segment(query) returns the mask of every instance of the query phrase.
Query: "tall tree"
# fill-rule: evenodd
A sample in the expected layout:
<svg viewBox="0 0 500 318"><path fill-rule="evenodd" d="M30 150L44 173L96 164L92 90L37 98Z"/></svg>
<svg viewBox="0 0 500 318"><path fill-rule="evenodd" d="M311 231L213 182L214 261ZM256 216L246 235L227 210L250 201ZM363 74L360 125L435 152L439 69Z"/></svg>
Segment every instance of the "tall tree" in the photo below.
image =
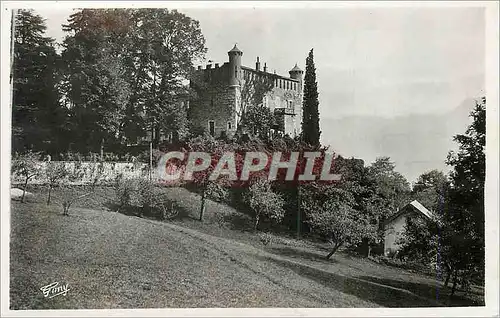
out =
<svg viewBox="0 0 500 318"><path fill-rule="evenodd" d="M202 59L206 53L205 40L201 30L199 22L175 10L159 9L138 9L133 11L133 18L137 26L137 37L135 41L135 72L139 75L138 84L141 89L137 92L137 98L142 102L142 106L145 111L145 126L153 129L155 137L154 144L158 143L160 130L172 132L172 127L178 127L182 130L186 130L187 122L185 118L186 112L178 112L178 103L189 95L188 87L185 82L193 69L193 61Z"/></svg>
<svg viewBox="0 0 500 318"><path fill-rule="evenodd" d="M57 89L58 77L57 67L58 63L58 56L55 49L54 39L45 36L46 28L44 19L32 10L18 10L15 19L13 74L13 87L14 91L13 108L13 150L22 151L28 148L42 149L51 152L56 151L60 142L60 137L64 135L65 113L60 104L60 97Z"/></svg>
<svg viewBox="0 0 500 318"><path fill-rule="evenodd" d="M349 244L356 245L366 238L373 237L375 233L375 228L372 224L368 214L357 208L355 200L356 191L352 187L343 185L339 186L321 186L313 185L312 189L316 188L316 191L309 192L309 194L304 196L302 204L307 216L306 222L308 223L314 233L318 234L331 243L332 247L331 251L326 257L328 260L342 245Z"/></svg>
<svg viewBox="0 0 500 318"><path fill-rule="evenodd" d="M400 241L401 247L399 251L399 256L417 261L427 266L436 261L439 256L439 224L442 220L441 215L445 207L445 200L448 195L450 185L446 176L443 172L436 170L432 170L420 175L413 187L411 198L417 200L427 208L433 212L430 220L425 218L408 218L405 225L402 238Z"/></svg>
<svg viewBox="0 0 500 318"><path fill-rule="evenodd" d="M447 266L451 270L453 278L452 294L455 290L457 283L461 283L465 288L473 278L484 280L485 241L484 236L485 215L484 196L485 168L486 115L486 98L476 101L475 109L470 113L473 121L464 134L456 135L453 139L459 143L459 150L455 153L451 151L446 162L454 168L451 174L451 188L446 208L443 215L444 223L440 236L442 240L442 256Z"/></svg>
<svg viewBox="0 0 500 318"><path fill-rule="evenodd" d="M62 55L65 67L65 77L64 90L65 96L69 103L68 107L71 113L73 138L77 143L76 148L81 151L102 151L105 142L115 142L120 140L122 127L129 98L130 92L126 69L127 48L129 43L127 40L130 33L132 25L129 11L117 9L98 10L90 9L84 9L71 15L63 30L70 34L64 40L64 50Z"/></svg>
<svg viewBox="0 0 500 318"><path fill-rule="evenodd" d="M303 140L308 144L316 146L320 144L320 135L321 133L319 125L319 104L316 77L316 71L313 54L313 49L311 49L306 60L306 71L304 79L303 115L302 122L302 128Z"/></svg>
<svg viewBox="0 0 500 318"><path fill-rule="evenodd" d="M412 197L417 200L427 208L435 212L439 211L443 209L444 199L449 187L449 182L446 176L443 172L437 170L433 170L427 172L420 175L417 181L414 185L412 191Z"/></svg>
<svg viewBox="0 0 500 318"><path fill-rule="evenodd" d="M160 9L84 9L72 15L65 29L69 34L65 41L64 57L68 66L67 94L73 108L74 124L81 127L78 131L85 143L82 148L90 148L106 139L112 142L121 141L135 141L140 137L144 137L147 131L153 132L157 144L160 129L168 133L185 130L187 125L185 109L180 109L178 103L188 95L187 87L184 82L192 69L193 60L201 58L206 51L205 42L198 22L174 10Z"/></svg>
<svg viewBox="0 0 500 318"><path fill-rule="evenodd" d="M405 177L395 170L395 164L391 161L389 157L380 157L368 167L368 177L373 191L373 195L369 206L377 214L380 221L387 217L391 214L396 212L401 207L408 203L411 191L409 182L407 181Z"/></svg>

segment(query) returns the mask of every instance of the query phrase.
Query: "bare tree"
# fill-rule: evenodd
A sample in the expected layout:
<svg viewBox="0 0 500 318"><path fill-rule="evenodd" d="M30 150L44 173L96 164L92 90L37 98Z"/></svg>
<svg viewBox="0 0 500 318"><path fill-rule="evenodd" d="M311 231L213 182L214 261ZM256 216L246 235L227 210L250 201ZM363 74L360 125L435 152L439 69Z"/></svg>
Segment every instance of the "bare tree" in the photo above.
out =
<svg viewBox="0 0 500 318"><path fill-rule="evenodd" d="M63 210L63 215L69 215L69 210L73 204L82 199L91 195L95 192L95 187L98 183L102 179L104 170L102 162L95 162L92 171L92 177L90 186L90 190L86 191L81 195L81 190L77 184L78 182L82 181L85 174L85 169L82 167L81 162L76 162L74 168L68 172L68 178L63 181L66 181L62 184L65 189L63 196L62 204Z"/></svg>
<svg viewBox="0 0 500 318"><path fill-rule="evenodd" d="M47 205L49 205L51 201L51 195L52 189L58 185L69 173L66 167L64 162L48 162L46 169L46 175L48 190Z"/></svg>
<svg viewBox="0 0 500 318"><path fill-rule="evenodd" d="M42 167L39 161L40 153L29 151L24 154L20 155L16 155L13 161L12 168L13 172L23 177L24 179L23 192L21 202L24 202L26 190L29 180L37 176L41 173L41 169Z"/></svg>

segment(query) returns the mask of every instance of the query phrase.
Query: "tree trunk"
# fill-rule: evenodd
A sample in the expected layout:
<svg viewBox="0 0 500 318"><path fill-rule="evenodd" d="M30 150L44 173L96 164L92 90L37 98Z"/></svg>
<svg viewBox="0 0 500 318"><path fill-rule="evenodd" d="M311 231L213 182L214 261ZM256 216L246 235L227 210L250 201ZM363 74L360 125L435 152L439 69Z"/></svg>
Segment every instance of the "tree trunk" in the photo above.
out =
<svg viewBox="0 0 500 318"><path fill-rule="evenodd" d="M364 255L365 257L369 258L371 254L371 247L370 240L367 238L363 238L361 242L361 247L359 251L359 253Z"/></svg>
<svg viewBox="0 0 500 318"><path fill-rule="evenodd" d="M24 203L25 195L26 191L29 178L27 177L26 177L23 189L23 193L22 195L21 202Z"/></svg>
<svg viewBox="0 0 500 318"><path fill-rule="evenodd" d="M201 202L201 206L199 220L202 221L203 215L205 209L206 193L206 189L203 189L202 191Z"/></svg>
<svg viewBox="0 0 500 318"><path fill-rule="evenodd" d="M104 138L101 139L100 152L100 157L101 161L103 161L104 153Z"/></svg>
<svg viewBox="0 0 500 318"><path fill-rule="evenodd" d="M65 216L69 215L69 209L71 204L68 200L68 202L64 202L63 205L63 215Z"/></svg>
<svg viewBox="0 0 500 318"><path fill-rule="evenodd" d="M155 149L159 147L158 146L160 142L160 130L159 125L156 125L154 129L154 139L153 146Z"/></svg>
<svg viewBox="0 0 500 318"><path fill-rule="evenodd" d="M451 274L452 270L450 266L445 262L446 272L446 276L445 280L444 285L447 289L449 282L449 281Z"/></svg>
<svg viewBox="0 0 500 318"><path fill-rule="evenodd" d="M455 270L453 274L453 282L452 289L450 295L450 297L453 297L456 291L457 283L457 271Z"/></svg>
<svg viewBox="0 0 500 318"><path fill-rule="evenodd" d="M326 257L326 259L330 259L335 252L339 249L342 244L343 243L337 243L339 244L335 244L334 248L332 250Z"/></svg>
<svg viewBox="0 0 500 318"><path fill-rule="evenodd" d="M445 280L444 285L447 289L449 282L450 277L450 273L448 270L446 276Z"/></svg>
<svg viewBox="0 0 500 318"><path fill-rule="evenodd" d="M259 214L256 215L256 220L254 226L254 231L257 231L258 229L259 222L260 218Z"/></svg>
<svg viewBox="0 0 500 318"><path fill-rule="evenodd" d="M48 195L47 201L47 205L49 205L51 200L51 193L52 185L49 184Z"/></svg>
<svg viewBox="0 0 500 318"><path fill-rule="evenodd" d="M300 239L301 227L301 203L300 190L300 186L301 185L297 184L297 239Z"/></svg>

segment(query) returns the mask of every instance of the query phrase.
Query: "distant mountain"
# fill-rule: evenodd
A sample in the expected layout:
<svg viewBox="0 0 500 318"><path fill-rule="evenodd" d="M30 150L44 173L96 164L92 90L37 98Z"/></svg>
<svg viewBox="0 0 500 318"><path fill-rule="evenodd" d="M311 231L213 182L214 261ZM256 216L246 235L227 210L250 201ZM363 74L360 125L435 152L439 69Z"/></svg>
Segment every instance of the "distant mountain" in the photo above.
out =
<svg viewBox="0 0 500 318"><path fill-rule="evenodd" d="M320 122L322 133L322 143L331 147L330 149L345 157L353 157L363 159L367 165L374 161L378 156L389 156L396 164L396 170L403 174L410 182L415 182L421 173L434 169L441 170L446 173L450 169L445 163L448 152L457 149L457 145L453 140L453 136L460 133L464 133L471 120L468 116L475 104L473 99L468 99L451 111L443 114L413 115L390 118L385 118L373 116L353 116L336 119L322 118Z"/></svg>

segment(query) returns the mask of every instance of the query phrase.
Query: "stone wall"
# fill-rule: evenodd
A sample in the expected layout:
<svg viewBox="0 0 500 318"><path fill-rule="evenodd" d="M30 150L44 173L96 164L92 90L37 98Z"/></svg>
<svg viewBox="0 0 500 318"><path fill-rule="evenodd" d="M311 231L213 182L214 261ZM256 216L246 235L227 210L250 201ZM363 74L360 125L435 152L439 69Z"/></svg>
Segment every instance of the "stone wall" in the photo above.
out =
<svg viewBox="0 0 500 318"><path fill-rule="evenodd" d="M283 122L280 126L284 127L285 131L283 131L293 137L301 133L302 111L302 93L298 90L289 90L277 87L275 87L266 95L268 107L273 111L278 108L285 108L288 115L281 116L283 121ZM295 115L290 115L292 113Z"/></svg>
<svg viewBox="0 0 500 318"><path fill-rule="evenodd" d="M117 176L121 174L127 178L149 178L149 169L148 164L140 163L114 162L103 162L103 169L99 184L112 184ZM75 182L68 182L71 184L91 184L97 171L97 165L101 163L91 162L58 162L52 161L51 164L64 163L67 170L72 171L79 168L83 173L83 177ZM38 185L47 183L46 176L46 171L48 162L40 162L40 175L30 180L28 184L36 184ZM23 177L13 173L11 177L11 185L19 185L24 183ZM157 172L155 168L153 168L153 180L157 180Z"/></svg>
<svg viewBox="0 0 500 318"><path fill-rule="evenodd" d="M227 86L223 86L211 85L198 94L197 99L190 102L189 117L193 125L197 126L207 132L209 132L209 121L214 121L215 127L215 137L221 136L221 133L225 133L229 136L232 136L236 130L236 88Z"/></svg>
<svg viewBox="0 0 500 318"><path fill-rule="evenodd" d="M188 115L193 125L198 128L209 133L209 121L214 121L215 127L215 136L218 137L223 133L230 137L235 133L238 120L238 115L241 102L241 94L240 87L233 87L229 86L229 64L225 64L221 67L205 69L201 69L196 72L191 79L191 85L197 93L197 97L190 101ZM286 115L281 116L280 127L284 127L284 133L293 137L299 134L301 130L302 112L302 83L300 81L269 73L258 73L251 69L244 67L245 72L253 76L270 76L274 78L274 88L266 94L264 103L273 113L276 108L287 108Z"/></svg>

